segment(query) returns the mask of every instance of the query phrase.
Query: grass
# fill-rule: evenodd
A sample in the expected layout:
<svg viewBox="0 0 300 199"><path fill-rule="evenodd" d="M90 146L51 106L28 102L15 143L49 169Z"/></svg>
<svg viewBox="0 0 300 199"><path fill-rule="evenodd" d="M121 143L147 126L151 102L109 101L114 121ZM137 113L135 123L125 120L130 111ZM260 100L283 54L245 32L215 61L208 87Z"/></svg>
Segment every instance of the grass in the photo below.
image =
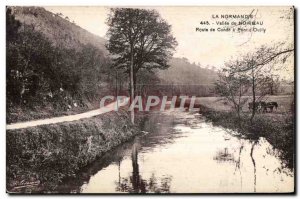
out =
<svg viewBox="0 0 300 199"><path fill-rule="evenodd" d="M196 103L199 104L203 105L214 110L223 111L228 111L232 110L232 108L229 103L227 103L220 97L197 97ZM273 112L272 114L284 114L290 112L291 104L293 100L294 96L292 95L283 95L281 96L265 96L262 100L267 102L274 101L278 103L278 109ZM248 98L248 102L244 105L242 110L246 112L249 111L248 107L248 103L249 101L250 103L251 98L250 96L246 96L242 98Z"/></svg>
<svg viewBox="0 0 300 199"><path fill-rule="evenodd" d="M41 108L40 110L36 109L35 110L31 109L18 108L14 108L7 111L7 122L8 124L18 122L28 121L32 120L49 118L53 117L69 115L78 114L87 111L92 109L84 108L78 108L75 110L69 110L65 111L65 110Z"/></svg>

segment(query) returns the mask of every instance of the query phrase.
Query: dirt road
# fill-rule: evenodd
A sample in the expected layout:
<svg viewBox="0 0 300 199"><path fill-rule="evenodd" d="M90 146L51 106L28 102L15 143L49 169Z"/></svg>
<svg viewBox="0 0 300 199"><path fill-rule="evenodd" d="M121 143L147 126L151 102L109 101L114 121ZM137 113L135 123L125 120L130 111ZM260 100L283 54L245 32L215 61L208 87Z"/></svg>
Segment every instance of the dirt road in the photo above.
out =
<svg viewBox="0 0 300 199"><path fill-rule="evenodd" d="M24 122L8 124L6 127L7 130L19 129L37 126L42 125L59 123L66 122L74 121L95 116L109 112L115 109L118 104L119 107L125 105L125 103L121 103L117 104L116 102L113 102L101 108L94 110L78 114L74 115L63 116L45 119L36 120Z"/></svg>

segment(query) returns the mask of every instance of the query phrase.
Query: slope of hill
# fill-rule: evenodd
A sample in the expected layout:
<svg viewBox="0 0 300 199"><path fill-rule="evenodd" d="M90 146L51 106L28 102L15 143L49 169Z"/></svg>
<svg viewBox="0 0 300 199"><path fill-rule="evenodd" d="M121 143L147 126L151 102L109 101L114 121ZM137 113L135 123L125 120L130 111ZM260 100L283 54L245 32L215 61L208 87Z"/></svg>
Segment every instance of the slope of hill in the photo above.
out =
<svg viewBox="0 0 300 199"><path fill-rule="evenodd" d="M19 21L24 24L33 26L35 30L42 32L51 42L57 46L59 45L65 48L71 48L75 49L79 47L80 43L83 44L88 44L88 43L92 44L96 47L106 52L105 45L106 39L102 38L91 33L72 22L68 21L67 17L65 18L61 15L52 13L41 7L11 7L12 13L15 17Z"/></svg>
<svg viewBox="0 0 300 199"><path fill-rule="evenodd" d="M67 20L44 9L39 7L8 7L6 11L6 58L7 112L7 121L10 122L53 116L60 111L64 113L70 110L93 108L93 103L97 103L96 99L110 91L108 85L112 84L108 77L110 74L110 60L107 52L105 48L105 39L92 34ZM40 112L45 109L45 114Z"/></svg>
<svg viewBox="0 0 300 199"><path fill-rule="evenodd" d="M11 7L12 11L16 18L18 20L22 23L33 26L36 30L43 33L52 43L56 45L60 45L61 47L73 49L80 48L80 44L91 44L105 52L106 56L108 54L105 48L105 44L106 40L89 32L88 31L69 21L60 14L56 14L52 13L41 7ZM181 84L186 85L198 84L206 85L213 84L217 77L216 71L211 70L202 68L197 65L189 63L188 59L182 58L171 58L170 63L171 67L167 70L159 71L159 76L161 80L165 83Z"/></svg>
<svg viewBox="0 0 300 199"><path fill-rule="evenodd" d="M212 70L203 68L198 65L190 63L186 58L172 58L170 61L170 66L167 70L163 70L159 71L159 77L166 83L178 84L183 85L196 85L211 86L216 80L218 76L216 72Z"/></svg>

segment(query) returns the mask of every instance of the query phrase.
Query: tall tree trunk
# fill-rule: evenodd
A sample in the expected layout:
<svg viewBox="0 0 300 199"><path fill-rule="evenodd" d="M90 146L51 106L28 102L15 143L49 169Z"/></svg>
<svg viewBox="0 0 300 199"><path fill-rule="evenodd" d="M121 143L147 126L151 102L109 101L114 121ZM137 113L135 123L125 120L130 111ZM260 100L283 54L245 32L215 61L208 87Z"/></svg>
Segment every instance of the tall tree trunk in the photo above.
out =
<svg viewBox="0 0 300 199"><path fill-rule="evenodd" d="M270 90L270 94L273 95L274 95L273 84L271 84Z"/></svg>
<svg viewBox="0 0 300 199"><path fill-rule="evenodd" d="M237 109L238 114L238 118L239 124L238 124L241 131L242 127L241 122L241 117L240 113L242 108L241 105L242 90L241 78L240 80L239 78L239 88L240 86L239 91L238 106L238 111Z"/></svg>
<svg viewBox="0 0 300 199"><path fill-rule="evenodd" d="M135 71L133 71L133 87L136 94L138 95L137 86L137 72Z"/></svg>
<svg viewBox="0 0 300 199"><path fill-rule="evenodd" d="M133 44L131 44L131 54L130 69L130 93L131 91L130 99L130 103L131 105L134 99L134 78L133 63L134 65L133 60L134 57L133 52ZM132 111L131 109L131 123L134 124L134 107Z"/></svg>
<svg viewBox="0 0 300 199"><path fill-rule="evenodd" d="M252 66L252 99L253 97L252 102L253 103L252 106L253 104L252 109L252 113L250 121L252 125L253 122L253 119L255 115L256 109L256 100L255 85L255 79L254 70L254 66Z"/></svg>
<svg viewBox="0 0 300 199"><path fill-rule="evenodd" d="M115 89L115 96L116 98L117 99L118 96L118 72L116 69L116 80L115 84L116 82ZM118 100L117 100L116 101L117 105L117 108L119 108Z"/></svg>

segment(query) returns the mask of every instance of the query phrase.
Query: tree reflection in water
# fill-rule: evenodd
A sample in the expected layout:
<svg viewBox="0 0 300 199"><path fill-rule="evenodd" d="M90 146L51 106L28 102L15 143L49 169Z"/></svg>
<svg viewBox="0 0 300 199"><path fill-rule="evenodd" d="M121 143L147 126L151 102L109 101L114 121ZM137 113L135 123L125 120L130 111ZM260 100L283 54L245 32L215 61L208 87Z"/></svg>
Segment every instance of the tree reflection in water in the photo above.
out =
<svg viewBox="0 0 300 199"><path fill-rule="evenodd" d="M253 156L254 146L258 143L257 139L256 141L254 141L252 145L250 154L253 165L254 179L254 192L256 192L256 164L255 160Z"/></svg>
<svg viewBox="0 0 300 199"><path fill-rule="evenodd" d="M228 152L228 148L226 147L225 146L224 150L219 150L216 155L215 155L213 159L217 161L218 162L235 162L233 154L232 154Z"/></svg>
<svg viewBox="0 0 300 199"><path fill-rule="evenodd" d="M244 147L244 146L243 142L242 145L240 147L239 152L239 156L237 162L236 160L236 165L234 173L234 175L237 170L239 171L240 178L241 188L241 191L243 186L243 181L241 169L241 154Z"/></svg>
<svg viewBox="0 0 300 199"><path fill-rule="evenodd" d="M241 189L242 187L242 175L240 165L240 159L241 153L244 148L244 147L243 143L240 147L239 152L239 156L237 160L234 159L234 155L233 154L228 152L228 148L226 147L225 146L224 150L219 150L213 159L217 161L219 163L228 162L232 162L236 164L235 170L235 172L238 168L241 179ZM253 166L254 184L254 192L256 192L256 163L253 154L255 145L258 143L258 140L256 140L252 142L251 145L250 155Z"/></svg>
<svg viewBox="0 0 300 199"><path fill-rule="evenodd" d="M133 170L130 176L123 178L121 178L120 171L120 163L119 166L119 181L115 184L117 185L116 190L116 191L120 192L137 193L169 193L170 191L170 186L172 178L171 176L167 176L159 179L155 177L154 173L152 173L151 177L147 180L142 178L142 177L139 172L138 155L138 142L135 142L132 147L131 159L132 161L132 168Z"/></svg>

